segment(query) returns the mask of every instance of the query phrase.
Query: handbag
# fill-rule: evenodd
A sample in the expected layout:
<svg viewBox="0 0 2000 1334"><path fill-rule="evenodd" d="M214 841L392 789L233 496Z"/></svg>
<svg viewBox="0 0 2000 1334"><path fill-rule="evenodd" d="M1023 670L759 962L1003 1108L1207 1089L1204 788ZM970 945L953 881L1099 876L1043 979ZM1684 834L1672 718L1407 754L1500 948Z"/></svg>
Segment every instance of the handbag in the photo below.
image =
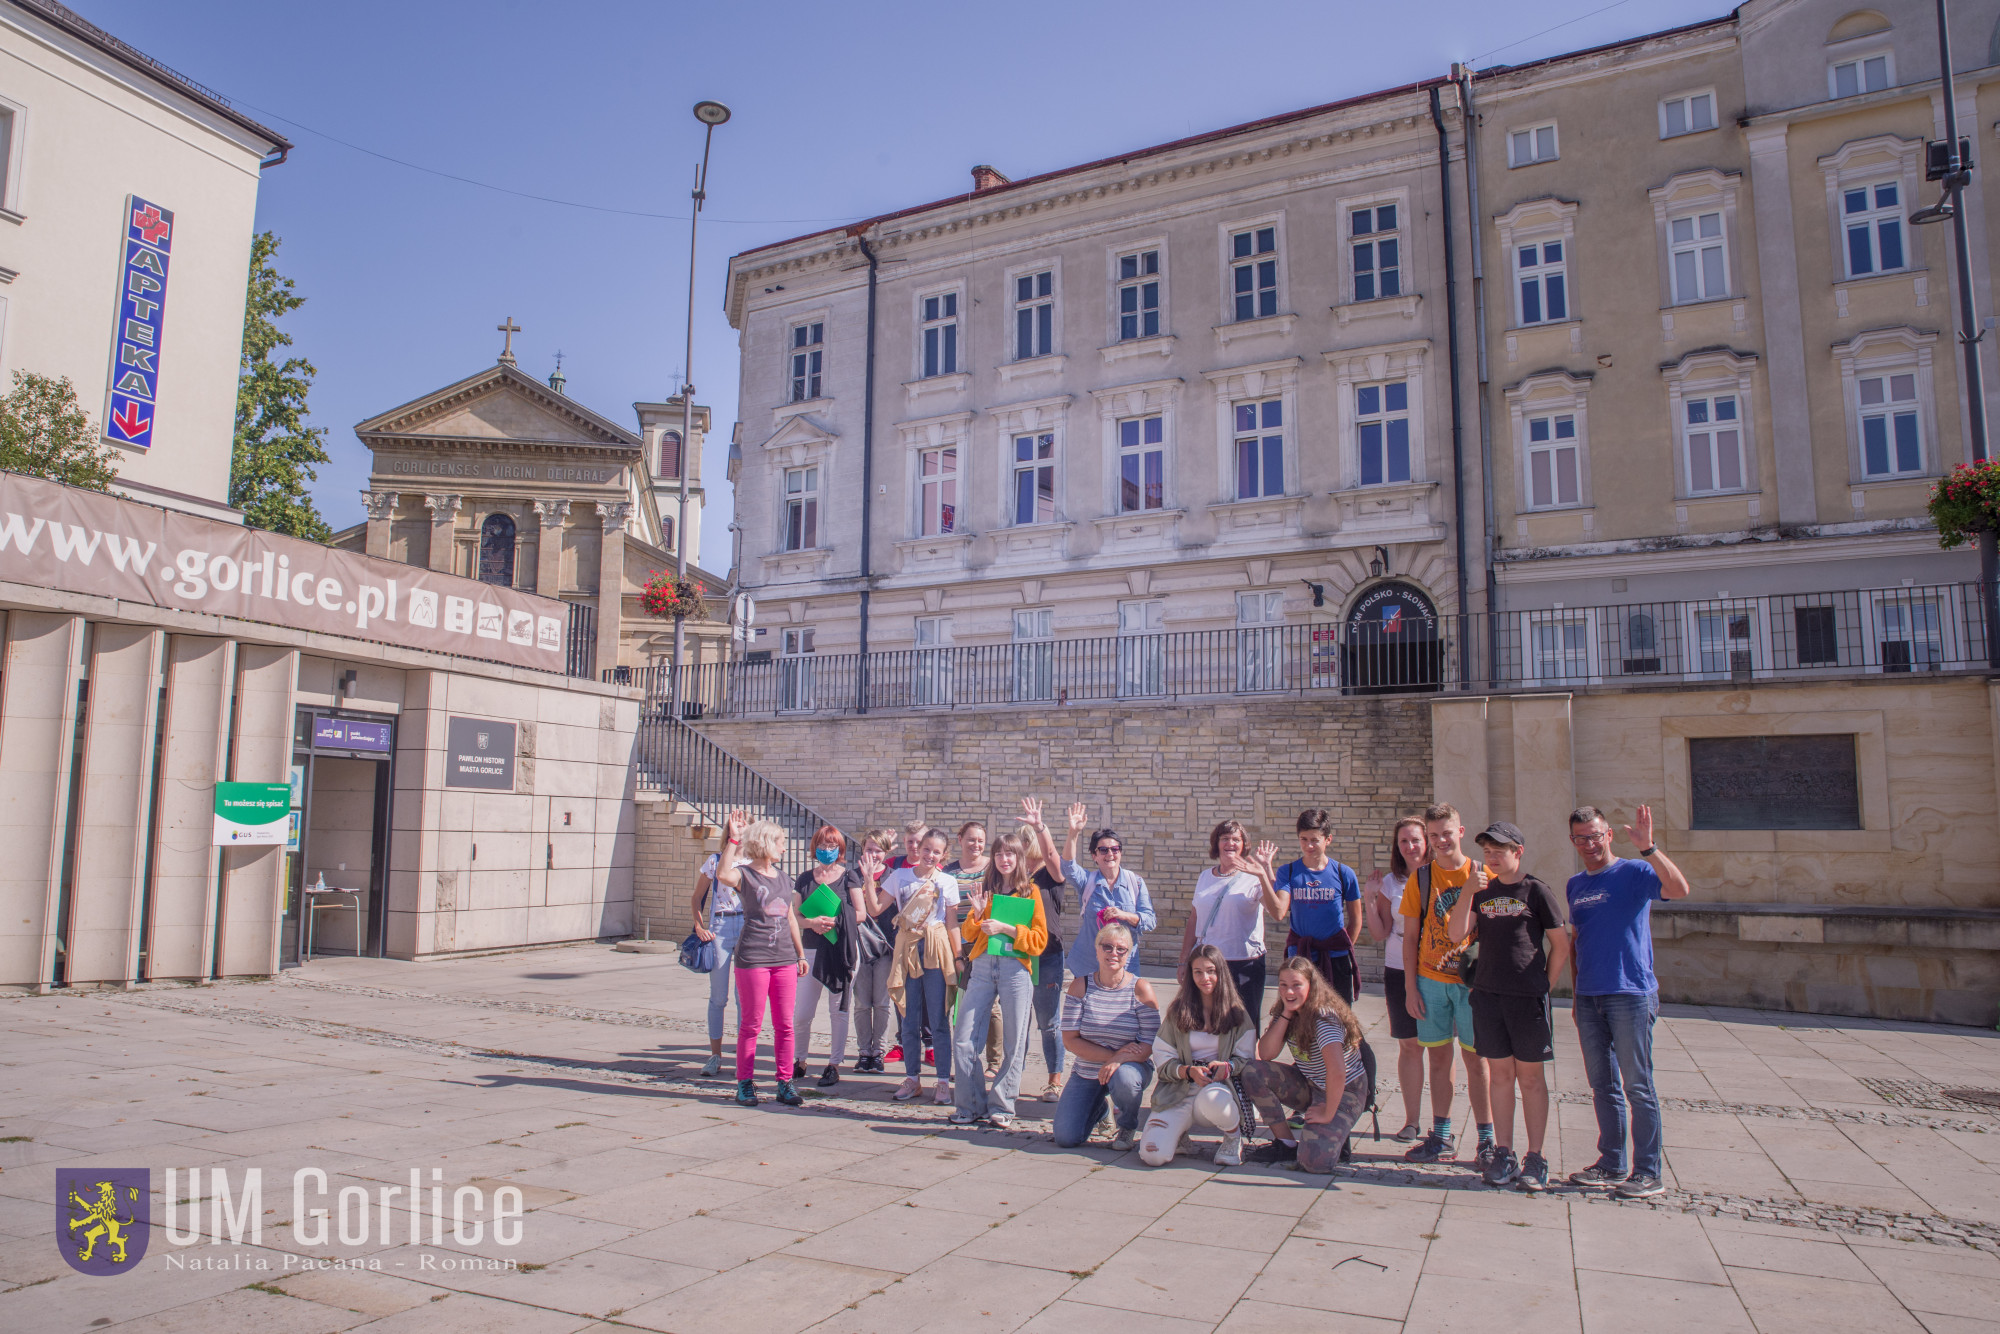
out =
<svg viewBox="0 0 2000 1334"><path fill-rule="evenodd" d="M719 961L719 952L717 944L713 939L705 941L691 930L680 946L678 960L682 966L696 973L705 974L712 973Z"/></svg>

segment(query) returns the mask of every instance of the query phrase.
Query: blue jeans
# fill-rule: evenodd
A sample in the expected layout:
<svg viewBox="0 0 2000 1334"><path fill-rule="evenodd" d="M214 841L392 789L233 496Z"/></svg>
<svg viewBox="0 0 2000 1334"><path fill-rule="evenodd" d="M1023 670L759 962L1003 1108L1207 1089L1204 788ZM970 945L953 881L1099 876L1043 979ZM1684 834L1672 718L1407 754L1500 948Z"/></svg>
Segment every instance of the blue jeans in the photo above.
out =
<svg viewBox="0 0 2000 1334"><path fill-rule="evenodd" d="M951 1027L946 997L946 974L942 969L932 968L917 976L907 978L904 993L905 1008L900 1032L907 1077L920 1080L923 1076L923 1033L928 1027L936 1037L933 1044L937 1060L937 1077L944 1080L952 1079L953 1066L950 1035Z"/></svg>
<svg viewBox="0 0 2000 1334"><path fill-rule="evenodd" d="M1628 1100L1631 1108L1631 1174L1656 1177L1661 1174L1663 1130L1658 1099L1653 1082L1652 1032L1659 1005L1657 992L1575 997L1573 1011L1599 1128L1598 1166L1620 1174L1627 1173L1626 1116Z"/></svg>
<svg viewBox="0 0 2000 1334"><path fill-rule="evenodd" d="M1076 1147L1087 1140L1103 1112L1107 1099L1112 1104L1117 1128L1135 1132L1139 1123L1143 1093L1154 1075L1151 1062L1127 1062L1120 1065L1107 1084L1094 1076L1073 1075L1063 1088L1053 1118L1054 1141L1060 1147Z"/></svg>
<svg viewBox="0 0 2000 1334"><path fill-rule="evenodd" d="M1060 1075L1064 1067L1065 1050L1058 1023L1065 973L1060 955L1054 957L1046 956L1040 961L1040 980L1034 991L1033 1002L1035 1023L1040 1032L1046 1069L1051 1080Z"/></svg>
<svg viewBox="0 0 2000 1334"><path fill-rule="evenodd" d="M959 1002L957 1023L953 1036L953 1063L961 1073L954 1087L956 1111L977 1118L995 1112L1013 1116L1026 1057L1028 1022L1032 1007L1033 980L1017 958L984 954L974 960ZM988 1092L981 1056L986 1044L996 998L1002 1013L1001 1063Z"/></svg>
<svg viewBox="0 0 2000 1334"><path fill-rule="evenodd" d="M716 965L709 975L709 993L707 1013L707 1032L711 1041L720 1040L724 1035L724 1023L727 1004L732 993L731 980L733 965L733 953L741 933L743 919L741 915L712 913L707 928L714 932L719 957Z"/></svg>

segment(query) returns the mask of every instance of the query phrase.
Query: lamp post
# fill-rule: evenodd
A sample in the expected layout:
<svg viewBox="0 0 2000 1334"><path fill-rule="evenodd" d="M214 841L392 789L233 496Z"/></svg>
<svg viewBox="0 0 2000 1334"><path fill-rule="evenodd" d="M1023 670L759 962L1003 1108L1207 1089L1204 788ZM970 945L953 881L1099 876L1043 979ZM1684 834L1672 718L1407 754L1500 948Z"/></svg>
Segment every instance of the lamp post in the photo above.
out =
<svg viewBox="0 0 2000 1334"><path fill-rule="evenodd" d="M694 117L705 126L704 152L692 192L684 374L682 388L684 424L676 462L679 475L678 517L675 532L677 585L685 585L687 578L688 453L692 442L692 408L695 389L692 374L693 332L696 279L696 248L699 214L705 201L705 183L714 128L730 120L731 110L719 102L705 100L693 106ZM671 716L678 720L682 715L683 671L685 660L685 610L676 610L673 659L671 674Z"/></svg>

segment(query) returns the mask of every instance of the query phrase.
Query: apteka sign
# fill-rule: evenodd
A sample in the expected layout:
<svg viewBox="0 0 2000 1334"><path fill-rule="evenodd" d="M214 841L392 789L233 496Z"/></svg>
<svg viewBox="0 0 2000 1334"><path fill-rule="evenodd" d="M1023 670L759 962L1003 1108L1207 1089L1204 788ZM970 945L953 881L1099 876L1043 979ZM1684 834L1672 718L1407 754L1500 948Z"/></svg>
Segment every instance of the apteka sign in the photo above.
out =
<svg viewBox="0 0 2000 1334"><path fill-rule="evenodd" d="M174 213L131 194L126 200L125 227L108 399L104 416L104 437L111 442L150 449L155 423L161 347L174 220Z"/></svg>

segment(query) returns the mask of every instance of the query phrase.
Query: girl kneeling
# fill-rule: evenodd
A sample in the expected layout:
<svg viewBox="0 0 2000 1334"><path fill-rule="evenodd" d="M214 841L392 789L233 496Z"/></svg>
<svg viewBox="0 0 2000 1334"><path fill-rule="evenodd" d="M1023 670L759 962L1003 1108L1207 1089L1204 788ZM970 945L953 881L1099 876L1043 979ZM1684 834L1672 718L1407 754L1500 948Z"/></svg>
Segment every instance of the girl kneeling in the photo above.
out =
<svg viewBox="0 0 2000 1334"><path fill-rule="evenodd" d="M1272 1008L1270 1022L1257 1043L1257 1058L1249 1063L1243 1078L1249 1097L1275 1131L1276 1142L1250 1155L1261 1163L1297 1160L1303 1171L1330 1175L1366 1102L1367 1082L1360 1050L1362 1028L1350 1008L1307 957L1297 956L1287 959L1278 972L1278 997ZM1302 1128L1294 1140L1285 1109L1303 1109ZM1294 1064L1279 1064L1277 1058L1289 1045ZM1329 1086L1329 1071L1343 1073L1337 1085Z"/></svg>
<svg viewBox="0 0 2000 1334"><path fill-rule="evenodd" d="M1178 994L1165 1012L1152 1048L1156 1077L1151 1112L1139 1150L1140 1161L1152 1167L1171 1163L1182 1138L1196 1123L1225 1133L1213 1160L1222 1167L1241 1164L1246 1109L1234 1083L1252 1059L1256 1035L1252 1016L1239 1001L1223 951L1210 944L1198 944L1182 964Z"/></svg>

